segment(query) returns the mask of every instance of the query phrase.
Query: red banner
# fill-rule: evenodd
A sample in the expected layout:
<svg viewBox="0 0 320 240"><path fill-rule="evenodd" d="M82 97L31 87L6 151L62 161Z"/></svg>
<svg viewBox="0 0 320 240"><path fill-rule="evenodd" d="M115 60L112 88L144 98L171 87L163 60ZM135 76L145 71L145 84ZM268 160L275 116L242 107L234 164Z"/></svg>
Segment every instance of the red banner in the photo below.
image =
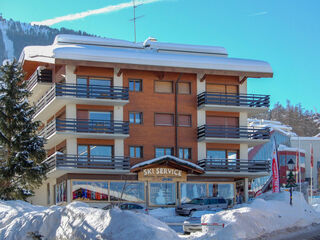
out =
<svg viewBox="0 0 320 240"><path fill-rule="evenodd" d="M279 174L278 167L277 156L275 146L273 151L272 166L272 189L273 193L277 193L280 192L279 179Z"/></svg>

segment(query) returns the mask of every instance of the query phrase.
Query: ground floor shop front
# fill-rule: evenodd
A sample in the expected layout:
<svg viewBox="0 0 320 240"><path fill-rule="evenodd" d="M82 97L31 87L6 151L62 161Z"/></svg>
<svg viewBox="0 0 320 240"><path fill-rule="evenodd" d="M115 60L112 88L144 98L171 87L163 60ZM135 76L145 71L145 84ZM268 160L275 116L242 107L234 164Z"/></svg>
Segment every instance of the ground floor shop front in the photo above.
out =
<svg viewBox="0 0 320 240"><path fill-rule="evenodd" d="M89 174L68 173L56 179L55 192L55 204L63 204L72 201L85 201L94 204L105 205L118 202L134 202L143 204L149 207L174 206L187 202L194 198L201 197L224 197L232 206L235 202L236 190L236 182L234 178L229 178L208 176L202 169L183 162L175 161L169 158L137 166L127 173Z"/></svg>

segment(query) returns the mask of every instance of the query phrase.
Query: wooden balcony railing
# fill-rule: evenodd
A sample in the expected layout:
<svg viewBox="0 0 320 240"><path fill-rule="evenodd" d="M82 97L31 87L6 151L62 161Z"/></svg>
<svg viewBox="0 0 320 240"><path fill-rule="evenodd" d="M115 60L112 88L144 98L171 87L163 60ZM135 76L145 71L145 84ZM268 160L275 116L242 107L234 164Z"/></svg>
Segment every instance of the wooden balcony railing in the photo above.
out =
<svg viewBox="0 0 320 240"><path fill-rule="evenodd" d="M36 103L37 109L35 115L39 113L48 103L53 100L55 96L64 96L78 98L98 99L125 100L129 100L129 93L128 88L124 87L108 87L97 85L90 85L90 86L83 84L67 84L57 83Z"/></svg>
<svg viewBox="0 0 320 240"><path fill-rule="evenodd" d="M47 138L57 131L64 132L69 131L73 132L90 133L113 134L129 134L129 122L121 121L109 121L99 120L77 119L56 119L52 121L38 133L45 138Z"/></svg>
<svg viewBox="0 0 320 240"><path fill-rule="evenodd" d="M27 90L29 90L29 91L38 83L43 82L47 83L51 83L53 82L52 77L52 70L48 69L44 69L43 67L38 67L36 70L30 77L27 81Z"/></svg>
<svg viewBox="0 0 320 240"><path fill-rule="evenodd" d="M237 127L213 125L203 125L199 127L198 128L198 139L205 137L214 138L236 138L255 139L270 139L270 129L268 128L245 127Z"/></svg>
<svg viewBox="0 0 320 240"><path fill-rule="evenodd" d="M47 164L49 170L60 167L63 168L79 168L102 169L108 169L129 170L130 168L130 164L129 157L115 156L110 157L106 156L86 156L66 154L59 153L55 153L49 157L43 162Z"/></svg>
<svg viewBox="0 0 320 240"><path fill-rule="evenodd" d="M226 94L214 92L203 92L197 96L198 102L198 106L205 105L203 104L222 105L235 106L250 107L255 108L266 107L268 108L270 104L270 95L248 94Z"/></svg>
<svg viewBox="0 0 320 240"><path fill-rule="evenodd" d="M253 160L231 159L215 159L209 158L207 159L203 159L198 161L198 165L203 168L207 171L232 172L269 172L270 170L270 162L267 160Z"/></svg>

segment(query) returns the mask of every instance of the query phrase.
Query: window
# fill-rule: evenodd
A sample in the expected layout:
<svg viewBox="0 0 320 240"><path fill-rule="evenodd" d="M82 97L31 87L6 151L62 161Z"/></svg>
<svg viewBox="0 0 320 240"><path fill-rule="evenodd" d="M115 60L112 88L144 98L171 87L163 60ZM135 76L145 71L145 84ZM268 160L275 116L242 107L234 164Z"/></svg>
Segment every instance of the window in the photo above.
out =
<svg viewBox="0 0 320 240"><path fill-rule="evenodd" d="M141 146L130 146L130 157L133 158L142 158L143 156L143 147Z"/></svg>
<svg viewBox="0 0 320 240"><path fill-rule="evenodd" d="M142 113L140 112L130 112L129 115L129 120L130 124L142 124Z"/></svg>
<svg viewBox="0 0 320 240"><path fill-rule="evenodd" d="M150 185L149 195L149 199L150 205L175 205L176 203L176 183L159 183L151 182Z"/></svg>
<svg viewBox="0 0 320 240"><path fill-rule="evenodd" d="M91 161L103 161L110 160L111 155L112 157L113 150L113 146L99 145L78 145L78 156L79 160L86 161L90 160Z"/></svg>
<svg viewBox="0 0 320 240"><path fill-rule="evenodd" d="M236 85L232 85L214 84L208 83L206 86L206 91L209 92L217 93L228 94L237 94L238 92L238 86Z"/></svg>
<svg viewBox="0 0 320 240"><path fill-rule="evenodd" d="M208 184L208 188L209 192L208 192L209 197L221 197L227 200L228 204L228 205L233 203L234 199L234 184Z"/></svg>
<svg viewBox="0 0 320 240"><path fill-rule="evenodd" d="M207 150L207 158L214 159L228 159L230 163L231 162L237 159L238 155L238 151L236 150Z"/></svg>
<svg viewBox="0 0 320 240"><path fill-rule="evenodd" d="M184 159L186 160L191 159L191 148L179 148L179 157L180 159Z"/></svg>
<svg viewBox="0 0 320 240"><path fill-rule="evenodd" d="M171 81L155 81L155 92L160 93L173 93L173 82Z"/></svg>
<svg viewBox="0 0 320 240"><path fill-rule="evenodd" d="M110 184L110 201L121 201L140 202L144 202L145 200L145 187L144 182L121 182L111 181Z"/></svg>
<svg viewBox="0 0 320 240"><path fill-rule="evenodd" d="M77 77L76 94L77 97L92 98L104 98L112 96L112 91L110 91L110 88L112 84L112 79L110 78L101 78L81 77Z"/></svg>
<svg viewBox="0 0 320 240"><path fill-rule="evenodd" d="M173 126L174 124L174 115L172 114L156 113L155 116L155 125L162 126Z"/></svg>
<svg viewBox="0 0 320 240"><path fill-rule="evenodd" d="M136 92L141 92L142 90L142 80L136 79L129 79L129 91Z"/></svg>
<svg viewBox="0 0 320 240"><path fill-rule="evenodd" d="M191 125L191 115L179 115L178 118L178 125L181 126L187 127L191 127L192 123Z"/></svg>
<svg viewBox="0 0 320 240"><path fill-rule="evenodd" d="M72 181L72 200L98 200L107 201L108 199L108 182L98 181Z"/></svg>
<svg viewBox="0 0 320 240"><path fill-rule="evenodd" d="M172 155L173 153L173 148L165 148L159 147L155 149L155 157L159 157L167 155Z"/></svg>
<svg viewBox="0 0 320 240"><path fill-rule="evenodd" d="M60 183L55 186L56 194L55 192L56 199L56 203L66 202L67 200L67 186L66 181L64 181Z"/></svg>
<svg viewBox="0 0 320 240"><path fill-rule="evenodd" d="M181 203L185 203L190 201L195 198L204 197L207 195L207 186L206 184L198 183L181 183L180 187L181 195Z"/></svg>
<svg viewBox="0 0 320 240"><path fill-rule="evenodd" d="M191 83L185 82L179 82L178 85L178 93L181 94L191 94Z"/></svg>

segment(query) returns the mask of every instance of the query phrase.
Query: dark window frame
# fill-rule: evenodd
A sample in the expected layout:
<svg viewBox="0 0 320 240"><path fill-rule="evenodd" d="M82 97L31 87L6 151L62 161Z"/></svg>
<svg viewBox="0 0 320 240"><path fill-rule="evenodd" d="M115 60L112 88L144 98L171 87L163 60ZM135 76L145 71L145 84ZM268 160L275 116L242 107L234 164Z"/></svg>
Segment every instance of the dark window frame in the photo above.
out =
<svg viewBox="0 0 320 240"><path fill-rule="evenodd" d="M128 114L128 116L129 124L142 125L143 123L143 112L139 112L133 111L131 113L131 110ZM136 114L139 114L140 116L141 122L139 123L136 122ZM134 114L134 122L130 122L130 114Z"/></svg>
<svg viewBox="0 0 320 240"><path fill-rule="evenodd" d="M143 80L141 79L132 78L128 78L128 86L129 92L142 92L143 90ZM140 82L140 90L138 91L135 90L136 82ZM134 83L133 90L130 90L130 82L133 82Z"/></svg>
<svg viewBox="0 0 320 240"><path fill-rule="evenodd" d="M154 115L154 126L166 126L170 127L175 126L175 114L173 113L165 113L155 112ZM164 124L157 124L156 121L156 115L158 114L162 114L171 115L172 117L172 125Z"/></svg>
<svg viewBox="0 0 320 240"><path fill-rule="evenodd" d="M180 159L187 160L191 160L192 158L192 148L190 147L179 147L178 150L178 154ZM184 151L186 148L189 152L189 158L185 158L184 155ZM184 157L180 158L180 149L184 150L183 151L183 156Z"/></svg>
<svg viewBox="0 0 320 240"><path fill-rule="evenodd" d="M171 146L154 146L154 156L156 159L156 150L159 149L171 149L171 153L173 153L170 155L174 156L175 151L174 153L175 148ZM166 153L165 155L167 155Z"/></svg>
<svg viewBox="0 0 320 240"><path fill-rule="evenodd" d="M140 159L138 158L143 158L143 146L131 145L129 147L129 154L130 158L135 158ZM140 153L141 153L140 157L137 157L136 150L136 148L140 148ZM134 156L131 156L131 148L134 148Z"/></svg>
<svg viewBox="0 0 320 240"><path fill-rule="evenodd" d="M173 94L174 92L174 81L166 80L154 80L154 93L161 94ZM156 89L156 82L167 82L171 83L172 87L171 85L171 92L157 92Z"/></svg>

